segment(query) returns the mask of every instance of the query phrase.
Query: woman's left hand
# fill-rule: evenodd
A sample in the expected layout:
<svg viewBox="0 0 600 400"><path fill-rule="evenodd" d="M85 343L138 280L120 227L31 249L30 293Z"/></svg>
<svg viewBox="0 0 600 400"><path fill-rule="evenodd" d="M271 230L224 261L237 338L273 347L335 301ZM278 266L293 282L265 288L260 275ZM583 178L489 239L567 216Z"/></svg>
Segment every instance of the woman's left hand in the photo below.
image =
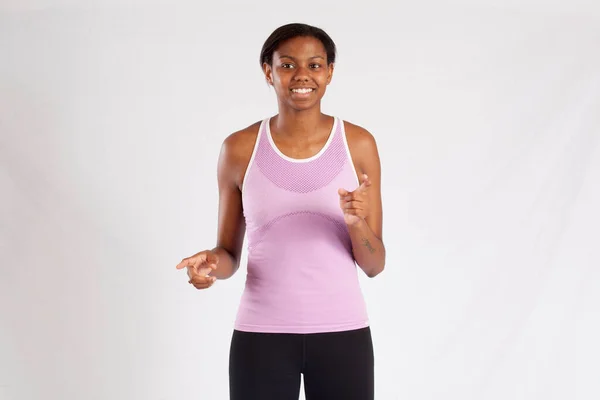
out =
<svg viewBox="0 0 600 400"><path fill-rule="evenodd" d="M344 220L348 226L352 226L357 225L363 221L369 214L368 188L371 184L371 182L366 174L363 174L362 184L355 190L351 192L341 188L337 191L340 197L340 206L344 214Z"/></svg>

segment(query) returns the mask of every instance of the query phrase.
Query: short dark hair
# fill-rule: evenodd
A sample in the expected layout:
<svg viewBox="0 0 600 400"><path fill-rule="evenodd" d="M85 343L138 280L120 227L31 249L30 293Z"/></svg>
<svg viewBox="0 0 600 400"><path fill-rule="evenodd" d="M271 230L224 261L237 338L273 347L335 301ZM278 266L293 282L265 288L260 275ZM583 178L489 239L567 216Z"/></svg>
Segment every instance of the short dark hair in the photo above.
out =
<svg viewBox="0 0 600 400"><path fill-rule="evenodd" d="M301 23L291 23L279 27L268 37L263 46L260 55L260 62L261 68L264 63L272 65L273 54L282 42L297 37L313 37L321 41L326 51L328 64L334 63L336 56L336 48L335 44L329 35L323 30L317 27Z"/></svg>

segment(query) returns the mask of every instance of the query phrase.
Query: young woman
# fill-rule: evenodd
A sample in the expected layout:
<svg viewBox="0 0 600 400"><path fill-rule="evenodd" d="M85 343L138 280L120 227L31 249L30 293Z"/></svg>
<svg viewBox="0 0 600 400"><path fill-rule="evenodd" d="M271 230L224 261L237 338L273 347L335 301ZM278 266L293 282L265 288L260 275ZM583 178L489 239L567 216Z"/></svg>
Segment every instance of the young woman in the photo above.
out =
<svg viewBox="0 0 600 400"><path fill-rule="evenodd" d="M358 126L321 112L321 100L333 75L336 51L334 42L322 29L303 24L289 24L276 29L264 43L259 60L265 76L277 95L278 114L232 134L223 141L218 165L219 208L217 246L183 259L176 268L187 268L189 283L198 289L210 288L217 279L227 279L238 270L244 235L248 235L248 260L246 282L232 337L229 364L231 400L298 400L302 373L307 400L368 400L374 397L374 360L371 334L365 305L359 284L356 264L371 278L384 270L385 250L382 240L382 204L380 190L380 162L375 140L369 132Z"/></svg>

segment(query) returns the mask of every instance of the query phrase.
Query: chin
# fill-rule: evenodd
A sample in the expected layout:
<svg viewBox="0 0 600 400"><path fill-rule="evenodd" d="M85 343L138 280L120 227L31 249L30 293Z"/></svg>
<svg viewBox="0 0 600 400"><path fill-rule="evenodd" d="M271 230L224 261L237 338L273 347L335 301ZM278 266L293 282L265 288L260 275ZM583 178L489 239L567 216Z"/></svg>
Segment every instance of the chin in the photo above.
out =
<svg viewBox="0 0 600 400"><path fill-rule="evenodd" d="M306 110L314 108L319 106L321 102L321 98L317 98L316 100L303 102L298 102L291 99L288 99L287 104L292 108L296 110Z"/></svg>
<svg viewBox="0 0 600 400"><path fill-rule="evenodd" d="M298 111L301 111L311 109L317 106L318 106L319 102L313 102L311 103L300 104L296 103L288 103L292 108Z"/></svg>

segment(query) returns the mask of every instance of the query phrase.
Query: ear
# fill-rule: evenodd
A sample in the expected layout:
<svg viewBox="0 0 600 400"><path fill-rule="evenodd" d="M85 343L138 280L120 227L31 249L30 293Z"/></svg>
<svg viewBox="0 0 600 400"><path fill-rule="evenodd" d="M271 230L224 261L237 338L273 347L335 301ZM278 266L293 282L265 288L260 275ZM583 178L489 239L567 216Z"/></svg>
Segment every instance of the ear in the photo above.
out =
<svg viewBox="0 0 600 400"><path fill-rule="evenodd" d="M272 86L273 84L273 80L272 67L267 63L263 63L263 70L265 77L267 83Z"/></svg>
<svg viewBox="0 0 600 400"><path fill-rule="evenodd" d="M329 85L332 79L333 74L335 65L333 64L335 63L329 63L328 68L327 85Z"/></svg>

